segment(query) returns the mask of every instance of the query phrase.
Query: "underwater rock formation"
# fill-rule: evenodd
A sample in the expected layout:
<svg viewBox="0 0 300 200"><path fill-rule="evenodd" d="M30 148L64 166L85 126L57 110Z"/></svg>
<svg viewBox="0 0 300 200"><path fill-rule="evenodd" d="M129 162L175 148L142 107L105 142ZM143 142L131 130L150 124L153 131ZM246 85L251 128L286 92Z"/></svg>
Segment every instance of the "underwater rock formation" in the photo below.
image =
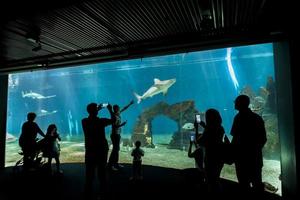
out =
<svg viewBox="0 0 300 200"><path fill-rule="evenodd" d="M183 125L187 123L194 123L194 117L195 113L200 113L196 110L194 101L186 101L177 103L172 105L170 105L164 102L160 102L149 108L145 109L141 115L138 118L131 137L131 141L134 143L135 141L140 140L142 144L142 146L146 147L150 147L152 148L156 146L153 144L152 131L152 121L155 117L159 115L163 115L167 117L176 122L178 129L178 131L174 133L173 137L168 146L170 148L182 149L189 144L189 137L190 131L182 129ZM203 113L200 115L204 115Z"/></svg>

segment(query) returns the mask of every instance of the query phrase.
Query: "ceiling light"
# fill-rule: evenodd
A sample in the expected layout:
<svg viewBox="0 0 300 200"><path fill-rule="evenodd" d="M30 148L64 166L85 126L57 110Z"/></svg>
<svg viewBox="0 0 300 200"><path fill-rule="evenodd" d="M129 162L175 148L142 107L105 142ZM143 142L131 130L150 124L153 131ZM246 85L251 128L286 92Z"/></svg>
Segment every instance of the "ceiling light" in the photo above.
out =
<svg viewBox="0 0 300 200"><path fill-rule="evenodd" d="M32 38L26 38L27 40L33 43L38 43L36 39Z"/></svg>
<svg viewBox="0 0 300 200"><path fill-rule="evenodd" d="M40 50L41 50L42 46L41 48L41 43L39 41L38 46L35 47L31 50L35 52L36 52Z"/></svg>

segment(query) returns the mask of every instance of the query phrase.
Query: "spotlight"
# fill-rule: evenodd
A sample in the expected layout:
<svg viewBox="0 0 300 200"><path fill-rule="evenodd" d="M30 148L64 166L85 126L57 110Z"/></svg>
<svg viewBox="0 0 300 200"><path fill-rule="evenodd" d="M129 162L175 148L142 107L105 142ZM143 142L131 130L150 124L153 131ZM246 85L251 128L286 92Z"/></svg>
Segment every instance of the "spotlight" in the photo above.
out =
<svg viewBox="0 0 300 200"><path fill-rule="evenodd" d="M37 43L37 39L36 39L30 37L25 38L32 43Z"/></svg>
<svg viewBox="0 0 300 200"><path fill-rule="evenodd" d="M35 47L31 50L35 52L36 52L40 50L41 50L42 46L41 48L41 43L39 41L38 46Z"/></svg>
<svg viewBox="0 0 300 200"><path fill-rule="evenodd" d="M26 35L26 39L30 42L34 44L38 44L40 40L40 32L33 31L29 31Z"/></svg>
<svg viewBox="0 0 300 200"><path fill-rule="evenodd" d="M32 51L36 51L34 52L41 50L40 34L41 34L40 28L36 26L31 26L26 34L26 36L25 36L27 41L31 42L34 46L34 49L33 47Z"/></svg>

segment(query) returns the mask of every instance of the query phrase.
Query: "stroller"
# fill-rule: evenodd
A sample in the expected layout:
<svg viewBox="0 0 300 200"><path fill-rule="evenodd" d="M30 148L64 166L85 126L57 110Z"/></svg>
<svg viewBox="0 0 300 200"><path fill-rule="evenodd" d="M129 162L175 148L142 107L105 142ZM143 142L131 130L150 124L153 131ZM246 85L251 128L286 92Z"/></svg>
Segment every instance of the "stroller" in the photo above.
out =
<svg viewBox="0 0 300 200"><path fill-rule="evenodd" d="M45 149L46 142L44 138L40 140L37 139L36 142L34 155L32 159L30 159L29 166L27 167L29 171L38 171L44 168L46 163L46 159L43 155L43 153ZM22 158L16 162L13 168L13 173L15 173L15 174L21 171L21 170L25 170L24 165L24 155L23 151L19 151L18 153L23 156L22 157Z"/></svg>

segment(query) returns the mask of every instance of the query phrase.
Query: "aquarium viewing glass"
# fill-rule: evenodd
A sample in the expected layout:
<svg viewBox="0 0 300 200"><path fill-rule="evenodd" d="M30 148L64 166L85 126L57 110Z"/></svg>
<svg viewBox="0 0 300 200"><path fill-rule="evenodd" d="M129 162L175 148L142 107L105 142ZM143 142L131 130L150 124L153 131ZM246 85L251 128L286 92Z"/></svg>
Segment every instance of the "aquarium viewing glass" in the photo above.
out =
<svg viewBox="0 0 300 200"><path fill-rule="evenodd" d="M190 136L193 132L193 125L195 113L200 113L202 118L205 111L210 108L215 108L221 113L226 134L230 137L231 124L236 113L233 101L240 94L246 94L250 96L251 102L250 108L264 118L267 131L268 141L264 148L263 180L278 188L277 194L280 193L281 182L278 178L280 173L280 154L276 107L269 102L271 86L275 85L273 49L272 43L209 50L144 58L78 66L41 71L9 74L7 119L6 166L13 166L21 157L18 153L20 149L18 142L22 124L26 121L27 112L35 112L37 116L36 121L45 133L49 124L55 123L62 138L61 144L61 163L84 162L84 144L81 120L87 116L86 107L90 102L101 103L119 104L121 108L134 99L134 104L121 114L123 121L127 120L127 124L122 128L122 138L120 156L120 163L131 163L132 142L138 139L142 141L145 152L142 164L180 169L191 168L195 166L195 161L187 156L187 152ZM236 181L234 165L225 165L221 176ZM102 109L99 113L99 117L109 117L107 109ZM106 130L106 136L110 144L110 126Z"/></svg>

